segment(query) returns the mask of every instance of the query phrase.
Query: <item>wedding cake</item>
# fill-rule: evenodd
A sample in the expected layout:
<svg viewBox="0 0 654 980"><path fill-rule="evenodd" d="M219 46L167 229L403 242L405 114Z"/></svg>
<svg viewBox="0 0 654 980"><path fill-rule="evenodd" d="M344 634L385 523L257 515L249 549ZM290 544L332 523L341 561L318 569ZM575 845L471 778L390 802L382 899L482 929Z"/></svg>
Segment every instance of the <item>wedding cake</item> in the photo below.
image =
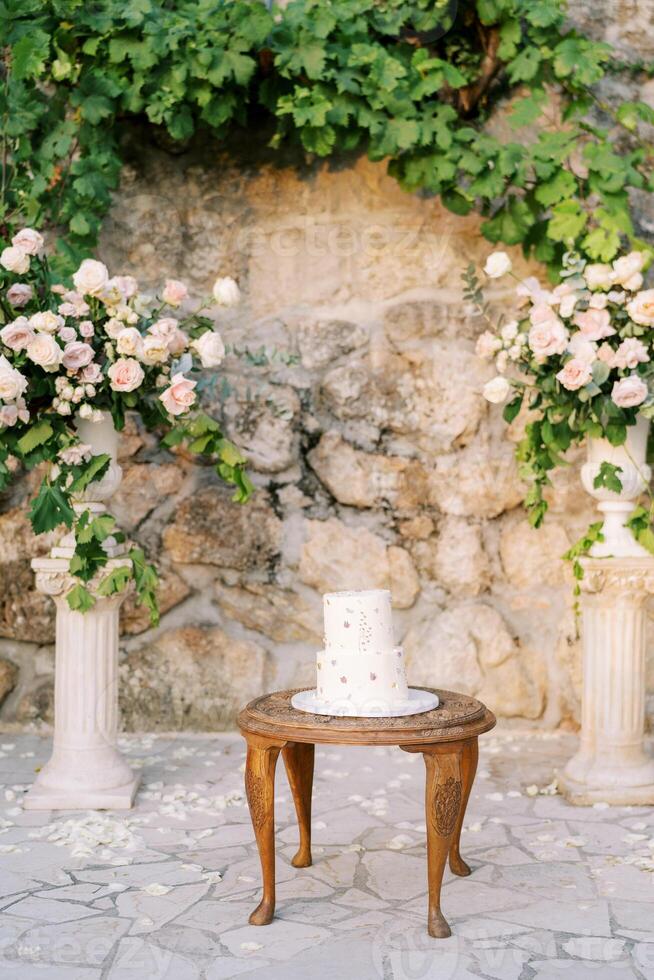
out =
<svg viewBox="0 0 654 980"><path fill-rule="evenodd" d="M361 716L377 716L411 714L437 707L438 699L427 692L408 690L403 651L394 641L390 591L384 590L330 592L323 597L324 623L324 644L316 659L317 685L315 691L301 692L293 697L293 706L322 714Z"/></svg>

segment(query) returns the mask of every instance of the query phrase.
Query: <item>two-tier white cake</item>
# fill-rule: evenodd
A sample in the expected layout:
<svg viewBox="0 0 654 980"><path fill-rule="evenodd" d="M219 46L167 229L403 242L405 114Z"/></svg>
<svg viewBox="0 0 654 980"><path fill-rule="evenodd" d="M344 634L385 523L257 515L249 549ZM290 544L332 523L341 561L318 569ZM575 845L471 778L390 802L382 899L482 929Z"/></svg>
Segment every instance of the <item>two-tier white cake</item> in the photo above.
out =
<svg viewBox="0 0 654 980"><path fill-rule="evenodd" d="M293 697L294 706L314 713L356 716L388 716L418 713L437 706L439 699L427 692L409 690L407 683L403 651L394 641L390 591L385 590L333 592L324 596L324 647L317 655L317 686L315 691L302 692Z"/></svg>

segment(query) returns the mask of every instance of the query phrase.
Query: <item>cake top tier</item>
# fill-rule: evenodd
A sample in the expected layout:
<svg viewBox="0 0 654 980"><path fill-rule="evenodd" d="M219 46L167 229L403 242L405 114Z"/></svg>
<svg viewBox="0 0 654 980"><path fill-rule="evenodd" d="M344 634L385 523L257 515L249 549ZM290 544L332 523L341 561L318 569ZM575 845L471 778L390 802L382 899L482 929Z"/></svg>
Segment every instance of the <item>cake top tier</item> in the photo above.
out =
<svg viewBox="0 0 654 980"><path fill-rule="evenodd" d="M371 590L367 591L348 591L326 594L323 598L325 637L325 650L331 653L357 653L370 654L391 652L395 646L394 641L390 592L386 590Z"/></svg>

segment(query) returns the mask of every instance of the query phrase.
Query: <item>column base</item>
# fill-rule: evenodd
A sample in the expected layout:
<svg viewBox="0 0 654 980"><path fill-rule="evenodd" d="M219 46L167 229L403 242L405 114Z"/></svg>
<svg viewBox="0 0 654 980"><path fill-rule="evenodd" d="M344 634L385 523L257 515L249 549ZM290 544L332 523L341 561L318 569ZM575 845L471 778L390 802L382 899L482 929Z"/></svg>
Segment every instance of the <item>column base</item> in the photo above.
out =
<svg viewBox="0 0 654 980"><path fill-rule="evenodd" d="M41 785L38 778L26 795L23 806L27 810L80 810L89 809L124 810L131 808L140 782L140 773L134 772L130 780L119 786L101 789L61 788Z"/></svg>
<svg viewBox="0 0 654 980"><path fill-rule="evenodd" d="M654 782L646 785L636 786L593 787L563 775L559 777L558 786L560 792L568 803L578 806L591 806L597 803L605 803L615 806L654 806Z"/></svg>

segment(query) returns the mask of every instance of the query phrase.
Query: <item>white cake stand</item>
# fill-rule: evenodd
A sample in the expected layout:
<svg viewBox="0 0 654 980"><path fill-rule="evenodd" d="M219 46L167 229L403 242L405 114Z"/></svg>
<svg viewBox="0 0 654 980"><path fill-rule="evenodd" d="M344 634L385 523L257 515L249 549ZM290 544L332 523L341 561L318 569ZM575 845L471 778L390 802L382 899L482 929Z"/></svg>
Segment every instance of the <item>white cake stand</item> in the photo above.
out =
<svg viewBox="0 0 654 980"><path fill-rule="evenodd" d="M347 717L394 717L407 716L427 712L439 706L439 698L430 692L409 688L407 700L395 701L391 704L383 700L371 698L358 704L347 698L329 701L319 699L316 690L307 690L296 693L291 700L292 707L313 714Z"/></svg>

